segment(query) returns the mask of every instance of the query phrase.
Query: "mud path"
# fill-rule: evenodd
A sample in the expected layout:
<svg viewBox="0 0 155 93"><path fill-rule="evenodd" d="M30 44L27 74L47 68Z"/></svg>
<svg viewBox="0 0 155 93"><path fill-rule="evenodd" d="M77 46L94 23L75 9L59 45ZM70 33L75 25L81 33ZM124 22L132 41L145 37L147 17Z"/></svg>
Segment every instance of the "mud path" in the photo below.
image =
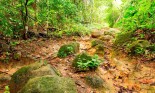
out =
<svg viewBox="0 0 155 93"><path fill-rule="evenodd" d="M25 65L29 64L33 61L46 61L50 64L52 65L59 70L60 70L61 74L66 77L70 77L74 79L77 86L78 92L79 93L155 93L155 62L151 62L149 63L147 62L143 63L136 59L131 58L122 53L120 53L112 49L112 42L111 38L107 38L107 39L103 41L105 45L105 51L104 55L99 55L100 58L105 60L101 64L96 71L80 72L76 72L72 66L72 62L75 57L75 55L71 55L63 59L58 58L57 55L58 49L64 44L66 44L75 41L79 43L80 43L80 52L78 53L86 52L90 54L90 55L94 55L96 53L96 49L91 47L91 42L94 38L90 36L78 37L73 37L75 36L72 37L64 37L60 39L35 39L27 41L21 41L19 45L17 46L17 50L21 52L23 57L33 59L31 60L23 61L23 59L22 59L18 62L22 62ZM84 78L89 75L97 75L101 77L104 81L104 86L103 88L95 89L86 84L85 80L86 79ZM15 71L21 67L23 67L21 65L14 67L17 63L12 63L15 64L11 66L11 70L6 68L8 65L1 64L0 69L1 70L9 70L5 73L11 75L15 72ZM0 88L3 89L6 83ZM107 31L109 30L105 29L101 31L105 32L103 31Z"/></svg>

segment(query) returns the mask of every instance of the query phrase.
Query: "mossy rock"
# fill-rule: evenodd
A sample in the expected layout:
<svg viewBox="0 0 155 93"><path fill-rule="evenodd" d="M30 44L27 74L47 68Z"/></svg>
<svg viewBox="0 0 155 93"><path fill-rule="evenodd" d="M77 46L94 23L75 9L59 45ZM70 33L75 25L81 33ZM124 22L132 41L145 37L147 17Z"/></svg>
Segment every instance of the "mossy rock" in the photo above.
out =
<svg viewBox="0 0 155 93"><path fill-rule="evenodd" d="M58 52L57 56L61 58L63 58L69 55L79 52L79 45L80 47L79 43L75 42L72 43L63 45L64 46L61 46Z"/></svg>
<svg viewBox="0 0 155 93"><path fill-rule="evenodd" d="M9 85L10 85L10 89L11 93L17 93L17 91L21 89L27 82L29 79L39 76L50 75L58 75L55 71L50 65L46 65L40 62L37 62L30 65L26 66L25 66L18 70L13 74Z"/></svg>
<svg viewBox="0 0 155 93"><path fill-rule="evenodd" d="M133 37L134 33L133 31L130 31L126 32L122 32L117 34L116 37L114 44L114 45L121 46L126 43L130 41L131 41L132 37Z"/></svg>
<svg viewBox="0 0 155 93"><path fill-rule="evenodd" d="M38 68L40 69L32 70L31 73L31 77L34 77L48 75L60 75L61 76L60 72L55 69L55 68L48 64L48 65Z"/></svg>
<svg viewBox="0 0 155 93"><path fill-rule="evenodd" d="M113 36L109 35L104 35L99 38L99 39L103 41L112 41L114 39Z"/></svg>
<svg viewBox="0 0 155 93"><path fill-rule="evenodd" d="M126 50L130 53L133 54L138 54L142 53L143 55L145 52L146 48L150 46L150 43L146 40L139 40L132 42L127 48ZM139 53L137 53L138 51Z"/></svg>
<svg viewBox="0 0 155 93"><path fill-rule="evenodd" d="M114 37L116 34L116 33L121 32L117 29L112 28L108 29L110 30L104 31L104 35L110 35Z"/></svg>
<svg viewBox="0 0 155 93"><path fill-rule="evenodd" d="M99 54L104 54L104 45L100 45L102 44L96 46L96 53Z"/></svg>
<svg viewBox="0 0 155 93"><path fill-rule="evenodd" d="M103 87L103 83L104 83L102 79L98 76L94 76L96 75L92 76L86 76L86 78L85 79L87 84L94 88L99 88Z"/></svg>
<svg viewBox="0 0 155 93"><path fill-rule="evenodd" d="M97 55L91 56L86 53L82 53L78 55L77 55L73 61L72 66L73 64L73 68L74 66L76 70L79 71L83 71L94 70L95 69L100 65L101 61L102 60L99 60Z"/></svg>
<svg viewBox="0 0 155 93"><path fill-rule="evenodd" d="M133 42L129 45L129 48L135 47L136 46L145 47L145 48L150 46L150 45L149 41L145 40L137 40Z"/></svg>
<svg viewBox="0 0 155 93"><path fill-rule="evenodd" d="M91 37L94 38L98 38L104 34L104 33L105 32L101 31L97 30L99 31L94 31L91 33Z"/></svg>
<svg viewBox="0 0 155 93"><path fill-rule="evenodd" d="M96 39L94 40L92 40L91 45L93 47L97 46L98 45L104 45L104 42L102 40Z"/></svg>
<svg viewBox="0 0 155 93"><path fill-rule="evenodd" d="M91 44L92 47L95 47L97 55L98 54L104 54L104 42L102 40L96 39L92 41Z"/></svg>
<svg viewBox="0 0 155 93"><path fill-rule="evenodd" d="M71 78L60 77L56 76L43 76L41 77L37 77L29 80L27 83L18 93L77 93L76 86L74 82Z"/></svg>

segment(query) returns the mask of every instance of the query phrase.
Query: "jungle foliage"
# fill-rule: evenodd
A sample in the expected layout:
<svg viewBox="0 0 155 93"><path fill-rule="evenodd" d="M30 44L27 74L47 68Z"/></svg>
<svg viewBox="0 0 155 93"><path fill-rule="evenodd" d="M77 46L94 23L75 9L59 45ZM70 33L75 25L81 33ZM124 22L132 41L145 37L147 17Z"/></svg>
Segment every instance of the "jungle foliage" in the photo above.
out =
<svg viewBox="0 0 155 93"><path fill-rule="evenodd" d="M120 20L118 21L117 26L122 28L122 32L118 34L115 41L115 45L119 46L120 47L124 47L127 52L132 54L145 55L145 54L148 55L148 54L150 55L154 54L155 44L155 15L154 17L155 11L155 1L153 0L130 0L123 6L124 8L122 12L122 16Z"/></svg>
<svg viewBox="0 0 155 93"><path fill-rule="evenodd" d="M79 0L75 1L76 0L1 0L0 3L0 33L6 36L17 37L15 38L20 37L27 33L25 30L27 29L32 31L33 30L41 31L46 30L47 32L48 28L56 28L57 32L52 35L58 34L57 35L57 36L61 36L62 34L71 35L82 35L89 34L90 30L96 27L102 27L99 25L94 24L98 22L101 22L100 18L104 19L99 14L100 10L97 8L101 6L98 1L90 0L83 1ZM97 10L99 11L94 11Z"/></svg>

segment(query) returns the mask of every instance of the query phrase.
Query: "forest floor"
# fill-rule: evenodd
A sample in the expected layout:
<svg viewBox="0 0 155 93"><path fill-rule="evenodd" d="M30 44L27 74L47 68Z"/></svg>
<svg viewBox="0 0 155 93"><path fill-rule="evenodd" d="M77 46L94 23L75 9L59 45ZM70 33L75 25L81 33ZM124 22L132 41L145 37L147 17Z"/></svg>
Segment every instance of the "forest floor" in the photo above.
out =
<svg viewBox="0 0 155 93"><path fill-rule="evenodd" d="M45 60L60 71L64 77L70 77L74 79L77 86L78 92L79 93L104 93L103 91L107 91L105 93L155 93L155 62L142 62L139 58L135 58L127 56L125 53L119 52L113 49L112 46L112 40L105 40L104 42L106 47L105 48L105 53L100 55L99 54L99 58L104 59L104 60L100 66L94 71L80 72L76 72L72 66L72 62L75 57L75 55L71 55L67 57L62 59L57 57L57 53L60 47L65 44L75 41L79 43L80 43L80 53L82 52L86 52L91 55L93 55L96 53L96 49L92 47L91 46L91 42L94 38L90 36L77 37L77 36L68 37L64 36L65 37L54 39L50 39L44 38L25 40L27 41L21 40L20 43L16 47L17 50L22 53L22 57L19 61L11 60L8 64L0 62L0 74L9 78L13 73L23 66L26 65L33 63L36 61L41 60ZM88 85L86 84L85 77L89 75L96 75L100 77L104 80L104 88L92 88ZM4 93L1 91L4 91L4 86L8 84L8 82L4 82L0 84L0 93ZM103 30L101 30L102 32L106 31L110 31L106 29Z"/></svg>

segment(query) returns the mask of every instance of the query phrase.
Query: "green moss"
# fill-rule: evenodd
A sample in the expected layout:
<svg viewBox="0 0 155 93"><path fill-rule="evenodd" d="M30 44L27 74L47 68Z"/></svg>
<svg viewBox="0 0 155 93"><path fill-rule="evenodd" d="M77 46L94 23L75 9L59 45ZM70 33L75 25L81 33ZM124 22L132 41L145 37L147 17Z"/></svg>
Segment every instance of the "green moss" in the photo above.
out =
<svg viewBox="0 0 155 93"><path fill-rule="evenodd" d="M150 43L146 40L139 40L135 41L128 45L127 49L125 49L129 52L127 53L136 54L144 54L146 49L146 48L150 46Z"/></svg>
<svg viewBox="0 0 155 93"><path fill-rule="evenodd" d="M85 53L84 53L77 55L73 61L73 66L79 71L85 71L93 69L95 69L99 66L101 61L99 60L97 55L91 56Z"/></svg>
<svg viewBox="0 0 155 93"><path fill-rule="evenodd" d="M124 46L124 44L125 44L130 41L131 41L133 36L134 32L130 31L126 32L124 32L118 33L115 40L114 45L120 46Z"/></svg>
<svg viewBox="0 0 155 93"><path fill-rule="evenodd" d="M63 58L67 56L78 52L79 50L79 43L75 42L61 46L58 52L57 56L61 58Z"/></svg>
<svg viewBox="0 0 155 93"><path fill-rule="evenodd" d="M43 76L41 77L37 77L29 80L28 83L17 93L77 93L75 84L73 80L69 78L60 77L56 76Z"/></svg>
<svg viewBox="0 0 155 93"><path fill-rule="evenodd" d="M10 85L10 89L11 93L17 93L17 91L18 91L27 83L29 79L36 77L47 75L56 76L60 75L60 73L58 73L58 71L56 69L52 68L52 66L48 64L46 65L42 62L37 62L30 65L26 66L25 66L18 70L13 74L9 85ZM57 71L57 73L55 72Z"/></svg>
<svg viewBox="0 0 155 93"><path fill-rule="evenodd" d="M93 47L97 46L98 45L104 45L104 42L101 40L95 39L97 40L92 40L91 45Z"/></svg>
<svg viewBox="0 0 155 93"><path fill-rule="evenodd" d="M103 87L103 81L100 77L96 76L86 76L86 78L85 78L88 85L89 85L94 88L98 88Z"/></svg>
<svg viewBox="0 0 155 93"><path fill-rule="evenodd" d="M104 45L100 45L102 44L96 46L96 53L100 54L104 54Z"/></svg>
<svg viewBox="0 0 155 93"><path fill-rule="evenodd" d="M12 75L12 79L14 82L15 83L20 83L23 78L27 77L28 79L27 75L30 70L30 66L25 66L27 67L24 67L20 69Z"/></svg>

